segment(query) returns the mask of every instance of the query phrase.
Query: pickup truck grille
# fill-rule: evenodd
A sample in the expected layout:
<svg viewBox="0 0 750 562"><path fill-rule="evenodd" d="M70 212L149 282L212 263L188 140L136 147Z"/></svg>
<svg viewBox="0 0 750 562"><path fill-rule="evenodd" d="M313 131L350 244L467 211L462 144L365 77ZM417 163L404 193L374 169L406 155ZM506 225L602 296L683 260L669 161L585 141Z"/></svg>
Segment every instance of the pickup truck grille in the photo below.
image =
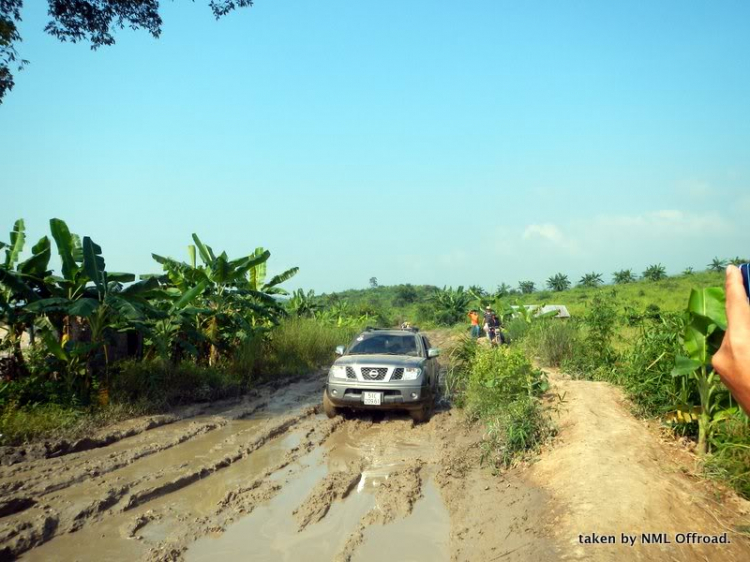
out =
<svg viewBox="0 0 750 562"><path fill-rule="evenodd" d="M356 374L353 368L347 365L346 369L346 373L347 379L355 379L356 381Z"/></svg>
<svg viewBox="0 0 750 562"><path fill-rule="evenodd" d="M373 368L369 367L362 367L360 370L363 380L384 380L388 371L388 368L384 367Z"/></svg>
<svg viewBox="0 0 750 562"><path fill-rule="evenodd" d="M403 378L404 369L402 368L395 368L393 372L390 380L394 381L397 380L402 380Z"/></svg>

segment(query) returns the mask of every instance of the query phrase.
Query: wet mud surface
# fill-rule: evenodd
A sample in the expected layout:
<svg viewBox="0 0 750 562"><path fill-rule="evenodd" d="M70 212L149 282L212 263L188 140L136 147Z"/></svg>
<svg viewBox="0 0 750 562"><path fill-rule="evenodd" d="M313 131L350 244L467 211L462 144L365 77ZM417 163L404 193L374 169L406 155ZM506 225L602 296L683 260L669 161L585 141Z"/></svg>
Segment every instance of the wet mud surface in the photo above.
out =
<svg viewBox="0 0 750 562"><path fill-rule="evenodd" d="M240 400L191 407L172 415L132 420L104 432L83 443L2 451L0 471L0 560L69 561L192 560L329 560L365 562L384 559L437 561L461 559L462 536L453 530L465 501L464 478L473 475L477 481L492 481L496 477L479 469L477 444L482 433L445 407L427 423L415 424L405 413L349 415L328 420L319 409L325 377L321 373L278 388L265 388Z"/></svg>
<svg viewBox="0 0 750 562"><path fill-rule="evenodd" d="M427 423L417 424L402 413L349 414L330 420L321 413L324 373L262 389L242 399L187 408L168 417L130 420L62 453L42 454L43 446L18 451L4 450L0 470L0 560L61 561L299 561L373 562L383 560L420 562L487 561L622 560L623 547L587 549L575 542L580 532L633 532L658 525L668 531L690 530L712 532L731 531L732 544L721 548L631 548L627 553L640 560L705 560L716 554L723 560L749 560L750 547L739 526L750 512L750 503L726 496L723 505L709 501L713 490L703 481L686 477L689 458L662 441L628 413L617 390L601 383L567 380L555 374L550 379L569 399L557 416L560 435L530 462L500 473L482 465L483 428L443 403Z"/></svg>

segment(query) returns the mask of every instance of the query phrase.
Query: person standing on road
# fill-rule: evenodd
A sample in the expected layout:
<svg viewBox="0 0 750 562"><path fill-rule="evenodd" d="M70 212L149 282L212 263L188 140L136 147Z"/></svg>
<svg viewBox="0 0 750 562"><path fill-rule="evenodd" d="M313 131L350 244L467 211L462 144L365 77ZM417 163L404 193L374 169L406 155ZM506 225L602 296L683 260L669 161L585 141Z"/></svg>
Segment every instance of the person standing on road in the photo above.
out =
<svg viewBox="0 0 750 562"><path fill-rule="evenodd" d="M473 309L467 314L470 320L471 326L471 338L477 338L480 336L479 317L477 310Z"/></svg>
<svg viewBox="0 0 750 562"><path fill-rule="evenodd" d="M741 272L736 266L730 265L726 272L726 302L727 330L724 336L720 349L714 356L712 362L715 369L719 374L723 383L728 387L734 397L746 412L750 415L750 305L743 284Z"/></svg>

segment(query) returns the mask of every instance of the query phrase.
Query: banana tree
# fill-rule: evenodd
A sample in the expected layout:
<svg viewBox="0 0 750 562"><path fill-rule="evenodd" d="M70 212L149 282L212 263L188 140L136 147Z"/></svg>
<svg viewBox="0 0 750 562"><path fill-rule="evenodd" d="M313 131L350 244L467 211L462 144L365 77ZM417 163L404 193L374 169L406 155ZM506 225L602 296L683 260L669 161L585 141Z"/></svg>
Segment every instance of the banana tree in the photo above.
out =
<svg viewBox="0 0 750 562"><path fill-rule="evenodd" d="M107 272L101 247L85 235L81 244L79 254L72 235L64 227L53 230L63 262L64 278L57 278L56 296L40 299L28 305L30 311L52 318L61 315L65 320L60 344L68 357L54 353L67 362L72 358L84 357L86 365L84 387L89 389L95 369L95 363L99 355L103 356L105 377L108 383L109 361L107 334L120 329L142 327L151 309L147 298L158 286L157 279L146 279L124 288L123 284L136 280L133 274ZM72 341L70 335L71 318L77 318L89 332L89 342ZM47 335L45 340L50 348L51 338ZM65 226L61 220L56 227Z"/></svg>
<svg viewBox="0 0 750 562"><path fill-rule="evenodd" d="M299 268L289 269L266 282L266 263L270 256L270 251L259 248L249 255L230 261L225 251L218 255L196 235L192 234L194 244L188 247L190 263L181 262L152 253L153 258L162 265L172 286L184 294L198 286L204 286L197 297L198 305L205 310L195 316L196 327L209 343L209 365L218 361L221 348L229 348L233 343L267 330L268 326L277 322L284 313L283 307L273 296L286 293L279 285L296 274ZM197 264L197 256L202 261L202 265Z"/></svg>
<svg viewBox="0 0 750 562"><path fill-rule="evenodd" d="M472 303L477 297L464 289L462 285L455 289L451 288L436 289L429 299L435 304L436 312L436 319L439 323L446 324L453 324L464 319Z"/></svg>
<svg viewBox="0 0 750 562"><path fill-rule="evenodd" d="M0 344L0 349L8 349L13 360L12 377L26 372L25 364L21 348L21 336L29 329L33 339L35 314L28 308L28 304L49 295L44 279L49 275L48 266L50 258L50 243L47 237L41 238L32 248L32 255L24 261L19 261L26 241L24 220L20 219L15 222L13 230L10 235L10 243L0 242L0 249L5 249L5 259L0 265L0 325L4 326L4 334Z"/></svg>
<svg viewBox="0 0 750 562"><path fill-rule="evenodd" d="M726 328L725 295L722 288L706 288L691 290L687 311L688 318L681 338L685 353L676 357L675 366L672 372L672 377L688 377L694 379L699 395L700 403L698 451L702 454L708 453L711 423L718 405L717 394L723 391L718 374L714 372L711 363L712 356L719 349Z"/></svg>

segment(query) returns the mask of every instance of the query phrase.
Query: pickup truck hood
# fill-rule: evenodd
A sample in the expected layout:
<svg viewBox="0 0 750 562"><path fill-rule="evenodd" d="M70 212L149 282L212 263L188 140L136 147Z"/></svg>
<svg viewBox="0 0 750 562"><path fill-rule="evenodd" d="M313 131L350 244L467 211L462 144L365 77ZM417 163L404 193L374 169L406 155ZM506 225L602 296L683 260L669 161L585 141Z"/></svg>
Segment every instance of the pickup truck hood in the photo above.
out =
<svg viewBox="0 0 750 562"><path fill-rule="evenodd" d="M359 366L366 366L370 365L377 366L387 366L408 368L412 367L422 367L424 363L425 359L420 357L393 355L378 355L369 354L365 355L348 355L341 357L335 361L335 365L350 366L356 365Z"/></svg>

